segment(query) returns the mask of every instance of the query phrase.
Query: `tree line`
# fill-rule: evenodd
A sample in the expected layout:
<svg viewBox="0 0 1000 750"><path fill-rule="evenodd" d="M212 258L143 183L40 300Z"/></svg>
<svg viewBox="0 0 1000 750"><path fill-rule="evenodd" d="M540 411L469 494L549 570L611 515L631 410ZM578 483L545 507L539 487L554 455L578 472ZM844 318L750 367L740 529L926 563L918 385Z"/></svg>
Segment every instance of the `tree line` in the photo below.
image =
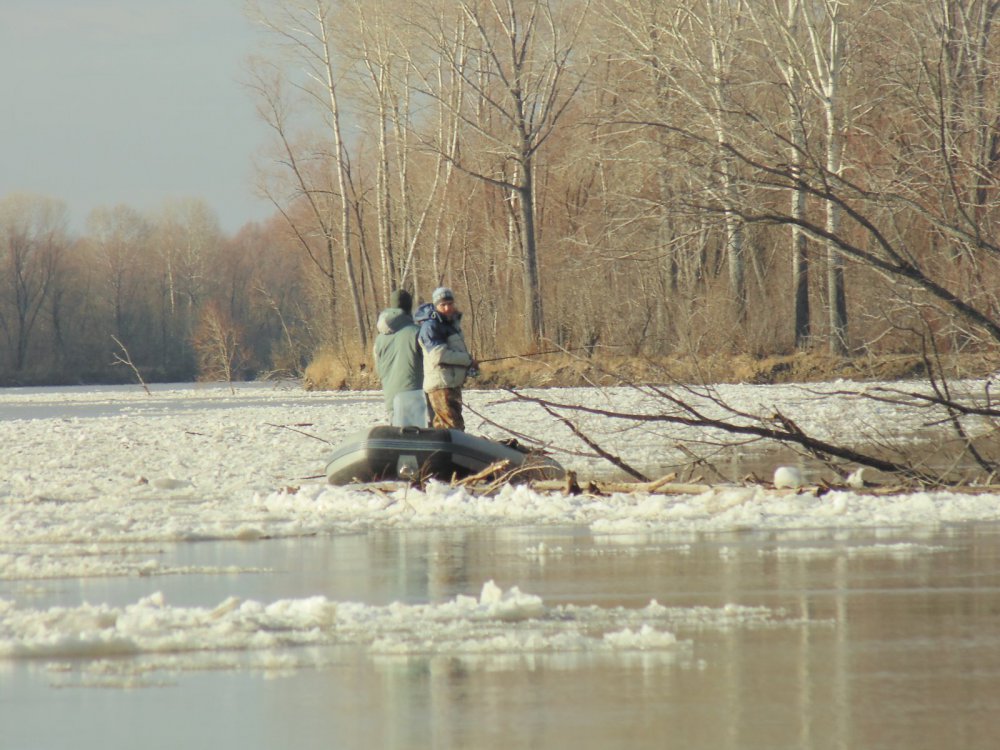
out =
<svg viewBox="0 0 1000 750"><path fill-rule="evenodd" d="M124 382L140 377L150 381L189 381L198 377L237 380L274 371L299 373L312 343L300 264L294 263L262 226L249 225L232 237L222 234L214 213L202 200L174 201L153 217L124 206L96 209L88 218L85 232L76 237L68 231L67 208L62 202L39 195L11 194L0 200L0 384Z"/></svg>
<svg viewBox="0 0 1000 750"><path fill-rule="evenodd" d="M121 208L97 213L83 238L59 237L51 205L19 209L6 200L2 222L5 281L0 294L1 372L89 372L107 362L119 342L156 374L174 378L227 362L244 371L292 370L323 349L360 362L370 349L374 319L393 288L404 285L422 299L441 282L455 287L467 312L467 338L481 357L543 348L613 345L648 357L735 351L760 355L812 348L847 354L921 349L961 351L1000 344L1000 246L996 241L1000 147L996 2L987 0L400 0L258 0L247 3L247 17L267 33L247 72L247 89L273 136L259 165L258 188L274 204L274 219L226 238L194 208L151 221ZM16 220L27 223L31 243L19 241Z"/></svg>
<svg viewBox="0 0 1000 750"><path fill-rule="evenodd" d="M445 280L468 291L477 349L538 347L545 341L568 347L613 342L643 353L725 351L764 353L819 346L840 354L919 347L929 337L948 350L999 341L995 230L1000 132L997 115L997 3L980 0L696 0L415 0L258 0L247 12L275 41L253 63L251 85L277 146L261 184L329 288L330 338L367 343L371 313L393 286L406 284L419 293Z"/></svg>

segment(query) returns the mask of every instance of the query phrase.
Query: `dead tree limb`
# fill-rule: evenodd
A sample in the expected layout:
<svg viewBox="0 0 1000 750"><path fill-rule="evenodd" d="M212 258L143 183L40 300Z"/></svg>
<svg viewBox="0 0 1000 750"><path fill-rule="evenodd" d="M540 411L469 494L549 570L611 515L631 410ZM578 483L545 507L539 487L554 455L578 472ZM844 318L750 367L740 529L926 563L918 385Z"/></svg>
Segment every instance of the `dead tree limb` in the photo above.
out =
<svg viewBox="0 0 1000 750"><path fill-rule="evenodd" d="M878 458L857 450L833 444L810 436L795 428L781 422L779 413L770 418L773 427L761 422L761 418L750 415L757 423L741 424L708 416L692 405L685 402L657 387L649 388L679 408L680 414L650 414L621 412L575 404L558 403L508 390L519 400L535 404L563 422L582 440L610 461L611 455L586 436L568 419L556 411L561 410L588 414L619 420L625 420L643 423L662 423L716 430L726 433L760 438L797 446L818 455L837 458L885 472L903 476L923 484L941 484L941 479L909 465ZM621 458L613 457L617 461L616 465L623 469Z"/></svg>
<svg viewBox="0 0 1000 750"><path fill-rule="evenodd" d="M129 367L147 395L153 395L145 382L141 374L136 366L132 361L129 352L125 346L116 336L112 335L111 337L121 350L123 356L117 353L114 354L114 358L113 365L125 365Z"/></svg>
<svg viewBox="0 0 1000 750"><path fill-rule="evenodd" d="M648 482L649 478L627 463L620 457L608 452L580 430L574 423L556 412L549 406L559 406L541 399L528 398L529 401L533 401L549 414L560 421L580 439L599 455L634 478L642 482ZM506 389L511 393L520 396L510 389Z"/></svg>
<svg viewBox="0 0 1000 750"><path fill-rule="evenodd" d="M969 432L963 421L964 417L977 417L993 421L995 431L1000 429L1000 411L991 401L989 380L984 384L981 404L955 393L952 385L944 375L939 353L931 338L930 346L933 350L933 357L928 353L926 343L923 353L923 357L930 393L888 386L878 386L861 393L846 391L834 391L833 395L850 395L873 401L917 409L941 409L945 413L930 424L948 424L961 442L962 449L984 473L991 476L1000 471L1000 463L991 459L978 449L974 438Z"/></svg>
<svg viewBox="0 0 1000 750"><path fill-rule="evenodd" d="M948 420L956 434L963 442L965 450L982 470L988 473L995 472L997 467L986 459L978 450L968 433L961 419L962 413L951 405L955 400L952 396L951 390L947 379L937 375L941 372L940 359L940 353L937 348L935 339L931 336L929 340L934 352L934 359L933 366L927 351L927 344L924 345L923 358L928 371L931 386L937 398L947 411Z"/></svg>

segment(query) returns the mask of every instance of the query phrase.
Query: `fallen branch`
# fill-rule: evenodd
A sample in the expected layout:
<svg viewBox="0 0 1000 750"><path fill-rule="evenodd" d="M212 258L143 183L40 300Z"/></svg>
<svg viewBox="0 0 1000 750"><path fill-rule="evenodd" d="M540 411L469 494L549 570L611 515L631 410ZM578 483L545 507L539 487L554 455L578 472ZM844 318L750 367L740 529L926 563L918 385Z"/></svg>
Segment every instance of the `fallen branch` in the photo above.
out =
<svg viewBox="0 0 1000 750"><path fill-rule="evenodd" d="M325 443L329 445L333 445L332 442L323 438L305 431L301 430L289 425L285 425L270 423L264 423L265 425L279 429L285 429ZM309 423L301 423L305 426L311 426Z"/></svg>
<svg viewBox="0 0 1000 750"><path fill-rule="evenodd" d="M504 459L493 463L475 474L469 476L457 481L452 481L452 486L467 486L475 483L504 471L509 467L510 463L509 459Z"/></svg>
<svg viewBox="0 0 1000 750"><path fill-rule="evenodd" d="M676 473L671 473L654 481L636 482L619 481L615 482L588 481L585 486L592 488L603 494L622 492L620 493L698 494L708 491L720 485L688 483L677 483L673 481L676 477ZM553 491L566 490L567 484L566 480L540 480L529 484L530 488L537 491Z"/></svg>
<svg viewBox="0 0 1000 750"><path fill-rule="evenodd" d="M665 486L673 481L677 477L676 472L672 472L666 475L665 475L659 479L653 481L648 484L647 491L653 492L663 486Z"/></svg>
<svg viewBox="0 0 1000 750"><path fill-rule="evenodd" d="M616 419L647 423L663 423L718 430L722 432L773 440L780 443L796 445L815 455L823 455L870 467L883 472L905 476L926 485L940 485L940 479L911 466L881 459L846 447L833 444L804 434L779 413L772 417L772 427L761 424L739 424L706 416L691 405L655 386L647 386L648 390L681 409L686 416L675 414L654 414L619 412L576 404L558 403L508 390L519 400L535 404L564 423L582 440L612 463L638 479L648 481L643 475L625 464L621 459L600 448L594 441L585 436L567 418L554 411L560 409Z"/></svg>
<svg viewBox="0 0 1000 750"><path fill-rule="evenodd" d="M147 395L152 395L150 389L144 381L141 374L136 366L132 361L129 353L127 349L124 345L115 335L110 336L122 351L124 357L116 353L114 355L114 360L113 365L123 364L129 367Z"/></svg>
<svg viewBox="0 0 1000 750"><path fill-rule="evenodd" d="M537 404L551 416L559 420L572 431L575 435L603 458L624 471L631 476L641 481L649 481L647 477L629 465L619 456L609 453L581 431L578 427L565 417L557 413L550 407L550 403L540 399L529 399ZM516 396L521 396L510 389L507 390Z"/></svg>

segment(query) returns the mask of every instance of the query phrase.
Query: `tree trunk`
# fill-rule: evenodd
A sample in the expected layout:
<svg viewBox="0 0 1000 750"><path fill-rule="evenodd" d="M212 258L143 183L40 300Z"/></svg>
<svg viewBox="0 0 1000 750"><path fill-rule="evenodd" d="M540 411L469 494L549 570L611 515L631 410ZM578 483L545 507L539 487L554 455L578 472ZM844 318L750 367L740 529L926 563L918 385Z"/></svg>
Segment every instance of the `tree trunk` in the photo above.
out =
<svg viewBox="0 0 1000 750"><path fill-rule="evenodd" d="M351 299L360 345L363 351L368 349L368 332L365 322L351 249L351 236L350 203L348 167L341 130L340 111L327 17L329 6L326 2L319 0L316 5L317 15L323 48L323 60L330 111L337 184L340 198L340 242L347 284Z"/></svg>
<svg viewBox="0 0 1000 750"><path fill-rule="evenodd" d="M521 165L522 179L518 194L522 232L524 271L525 276L524 303L525 327L530 340L538 345L544 339L542 299L540 286L534 211L533 176L532 167L530 161Z"/></svg>
<svg viewBox="0 0 1000 750"><path fill-rule="evenodd" d="M711 44L711 94L715 109L711 114L720 155L722 155L720 196L725 210L724 230L725 236L724 244L728 270L730 292L735 308L736 319L742 324L747 320L747 302L745 262L744 233L741 221L734 210L739 204L739 190L736 180L736 168L733 160L726 152L726 144L729 139L725 118L730 108L728 86L731 64L723 31L723 15L722 0L712 0L712 18L715 26Z"/></svg>
<svg viewBox="0 0 1000 750"><path fill-rule="evenodd" d="M831 353L842 356L848 353L847 337L848 333L848 324L843 256L832 242L827 242L827 272L829 347ZM836 111L834 103L837 95L836 79L830 79L826 111L827 123L827 172L832 176L840 176L842 168L843 146L842 125ZM826 230L833 236L839 236L842 210L834 202L828 201L826 207ZM839 63L831 70L839 70ZM837 48L840 43L834 42Z"/></svg>

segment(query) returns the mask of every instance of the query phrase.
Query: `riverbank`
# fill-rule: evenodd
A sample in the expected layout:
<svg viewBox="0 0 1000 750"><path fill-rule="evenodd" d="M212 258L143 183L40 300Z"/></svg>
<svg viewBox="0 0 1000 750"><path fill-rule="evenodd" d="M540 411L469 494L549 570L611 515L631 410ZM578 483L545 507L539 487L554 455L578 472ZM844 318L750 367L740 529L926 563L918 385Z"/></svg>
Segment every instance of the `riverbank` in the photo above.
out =
<svg viewBox="0 0 1000 750"><path fill-rule="evenodd" d="M821 352L798 352L793 354L763 357L723 354L696 357L688 356L658 358L599 355L589 357L566 354L516 357L482 364L480 376L469 382L468 388L549 387L575 387L662 383L788 384L839 380L862 381L893 381L926 377L929 363L921 353L871 356L841 357ZM369 364L352 365L335 356L320 356L308 366L304 382L307 390L362 390L379 388L378 378ZM981 378L1000 371L1000 352L943 357L935 361L935 366L948 378Z"/></svg>

